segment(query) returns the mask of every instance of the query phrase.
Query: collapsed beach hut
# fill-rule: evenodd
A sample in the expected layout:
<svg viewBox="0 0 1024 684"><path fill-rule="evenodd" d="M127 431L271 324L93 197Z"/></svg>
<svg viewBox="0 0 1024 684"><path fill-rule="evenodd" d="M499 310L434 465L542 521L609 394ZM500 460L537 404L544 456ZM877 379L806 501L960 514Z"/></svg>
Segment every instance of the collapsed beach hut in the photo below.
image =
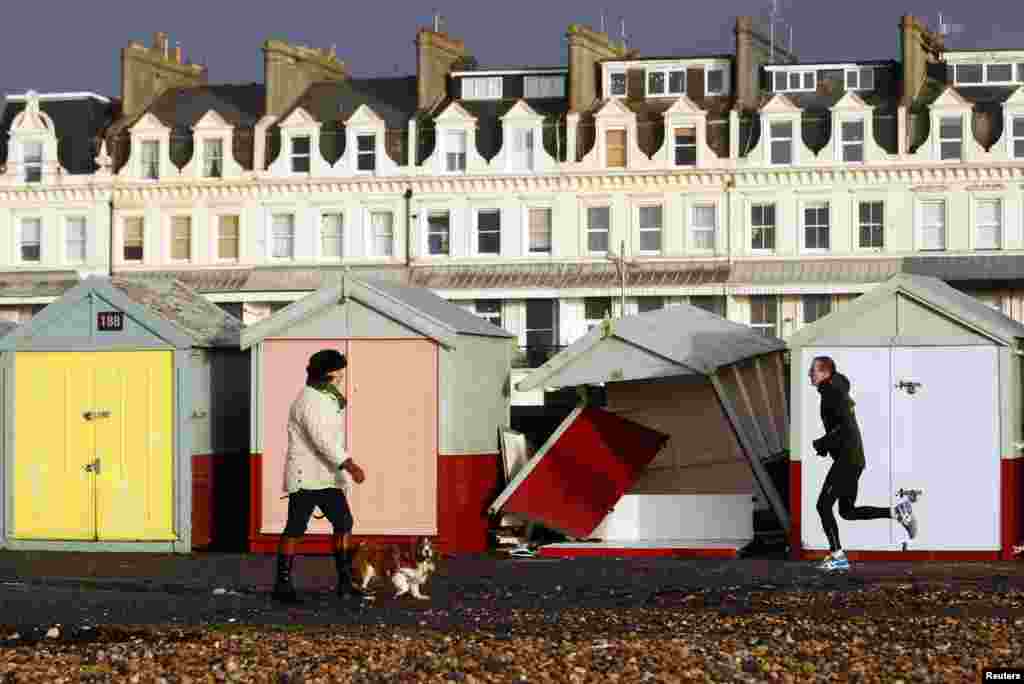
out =
<svg viewBox="0 0 1024 684"><path fill-rule="evenodd" d="M767 503L784 531L789 525L789 513L776 481L769 475L768 464L783 458L787 445L788 420L785 392L784 343L695 307L682 305L604 322L518 383L518 390L604 384L607 398L607 411L668 436L668 443L642 471L604 519L588 536L594 540L542 546L542 555L616 554L733 556L753 539L753 498L756 493ZM559 482L548 482L549 498L534 498L513 513L541 520L551 520ZM543 459L569 431L568 425L586 415L576 410L533 459ZM512 482L491 508L500 508L531 476ZM590 467L584 452L578 457L581 478ZM545 469L535 469L533 477L551 477Z"/></svg>

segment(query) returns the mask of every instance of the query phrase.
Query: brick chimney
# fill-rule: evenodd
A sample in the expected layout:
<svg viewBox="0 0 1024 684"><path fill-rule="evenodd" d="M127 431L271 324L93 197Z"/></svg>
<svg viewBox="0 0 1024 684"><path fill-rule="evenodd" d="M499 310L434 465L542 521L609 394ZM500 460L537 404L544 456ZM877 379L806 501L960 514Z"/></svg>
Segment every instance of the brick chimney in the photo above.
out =
<svg viewBox="0 0 1024 684"><path fill-rule="evenodd" d="M900 22L901 40L902 82L901 105L909 107L920 92L926 80L929 64L940 62L940 53L944 50L943 39L940 34L930 31L924 23L912 15L903 15Z"/></svg>
<svg viewBox="0 0 1024 684"><path fill-rule="evenodd" d="M753 19L749 16L741 16L736 19L735 33L736 39L736 86L735 95L737 108L748 112L757 109L759 88L758 65L754 63L753 46Z"/></svg>
<svg viewBox="0 0 1024 684"><path fill-rule="evenodd" d="M572 24L567 29L569 78L568 93L571 112L578 112L589 108L599 94L600 67L599 62L606 59L625 59L637 56L638 50L627 50L623 44L611 40L607 33L599 32L579 24Z"/></svg>
<svg viewBox="0 0 1024 684"><path fill-rule="evenodd" d="M263 46L264 56L265 114L277 117L281 115L314 83L324 81L341 81L350 77L348 69L344 62L338 60L334 51L289 44L285 42L271 39L266 41Z"/></svg>
<svg viewBox="0 0 1024 684"><path fill-rule="evenodd" d="M207 83L207 68L200 64L182 63L180 46L171 54L168 33L156 32L153 38L153 46L147 47L138 41L131 41L121 52L122 83L121 88L123 116L131 117L142 111L158 96L168 88L197 86Z"/></svg>
<svg viewBox="0 0 1024 684"><path fill-rule="evenodd" d="M417 80L418 108L422 110L429 108L446 96L447 77L456 63L472 58L463 41L450 37L447 33L422 27L417 30L415 42L417 50Z"/></svg>

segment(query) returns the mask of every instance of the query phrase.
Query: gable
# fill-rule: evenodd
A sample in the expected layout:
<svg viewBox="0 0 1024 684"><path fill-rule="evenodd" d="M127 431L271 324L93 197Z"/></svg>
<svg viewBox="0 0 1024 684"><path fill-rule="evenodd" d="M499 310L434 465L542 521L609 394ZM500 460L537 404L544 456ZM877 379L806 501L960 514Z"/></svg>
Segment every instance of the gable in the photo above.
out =
<svg viewBox="0 0 1024 684"><path fill-rule="evenodd" d="M802 110L794 104L792 100L784 94L777 93L761 108L760 112L764 114L777 113L800 113Z"/></svg>
<svg viewBox="0 0 1024 684"><path fill-rule="evenodd" d="M435 119L436 122L453 122L466 123L476 121L476 118L457 102L453 101Z"/></svg>
<svg viewBox="0 0 1024 684"><path fill-rule="evenodd" d="M1007 107L1011 106L1020 107L1024 106L1024 86L1019 86L1005 101L1003 105Z"/></svg>
<svg viewBox="0 0 1024 684"><path fill-rule="evenodd" d="M862 98L853 91L847 91L845 95L829 109L836 110L849 110L860 111L873 109L874 108L866 104Z"/></svg>
<svg viewBox="0 0 1024 684"><path fill-rule="evenodd" d="M321 125L301 106L296 108L279 124L280 128L317 126Z"/></svg>
<svg viewBox="0 0 1024 684"><path fill-rule="evenodd" d="M523 119L535 120L544 118L539 114L523 100L519 99L501 118L502 120Z"/></svg>
<svg viewBox="0 0 1024 684"><path fill-rule="evenodd" d="M972 108L972 104L957 92L956 89L950 86L937 98L931 104L931 109L942 108L961 108L968 109Z"/></svg>
<svg viewBox="0 0 1024 684"><path fill-rule="evenodd" d="M695 114L703 115L707 112L698 105L686 95L682 94L665 112L665 116L676 114L697 115Z"/></svg>
<svg viewBox="0 0 1024 684"><path fill-rule="evenodd" d="M129 128L133 132L166 132L171 131L163 122L150 112L146 112Z"/></svg>
<svg viewBox="0 0 1024 684"><path fill-rule="evenodd" d="M233 127L215 110L208 110L196 123L193 127L193 130L214 129L229 129Z"/></svg>
<svg viewBox="0 0 1024 684"><path fill-rule="evenodd" d="M361 104L353 113L345 123L350 126L362 124L376 126L382 125L384 121L368 104Z"/></svg>
<svg viewBox="0 0 1024 684"><path fill-rule="evenodd" d="M14 117L11 127L11 132L30 132L53 134L55 130L52 119L44 112L40 110L38 96L34 93L29 93L24 109Z"/></svg>
<svg viewBox="0 0 1024 684"><path fill-rule="evenodd" d="M629 117L631 118L635 116L634 112L627 107L619 98L612 98L607 101L599 110L595 115L596 118L615 117Z"/></svg>

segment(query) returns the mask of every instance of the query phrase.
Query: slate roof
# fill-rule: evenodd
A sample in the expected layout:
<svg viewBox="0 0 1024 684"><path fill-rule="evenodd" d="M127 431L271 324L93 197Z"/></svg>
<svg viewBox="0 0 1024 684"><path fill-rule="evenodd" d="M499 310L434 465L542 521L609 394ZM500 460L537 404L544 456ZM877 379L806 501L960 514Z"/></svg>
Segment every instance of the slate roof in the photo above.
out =
<svg viewBox="0 0 1024 684"><path fill-rule="evenodd" d="M1007 100L1020 86L957 86L953 89L966 100L974 104L1001 104Z"/></svg>
<svg viewBox="0 0 1024 684"><path fill-rule="evenodd" d="M195 291L175 279L145 280L133 278L115 277L110 279L110 284L134 302L155 313L173 324L194 339L197 346L206 347L239 346L243 323Z"/></svg>
<svg viewBox="0 0 1024 684"><path fill-rule="evenodd" d="M40 110L52 118L57 138L58 161L71 174L91 174L98 168L93 161L99 150L99 141L118 113L117 102L106 103L93 98L57 100L40 99ZM6 160L9 140L8 133L15 117L24 110L26 102L7 100L0 114L0 165Z"/></svg>
<svg viewBox="0 0 1024 684"><path fill-rule="evenodd" d="M478 152L487 160L493 159L498 153L503 145L502 132L502 118L515 105L518 99L504 99L500 100L458 100L459 105L478 119L476 140ZM553 158L564 159L565 139L564 134L560 144L563 155L559 156L559 145L554 136L554 131L551 126L567 114L569 107L568 100L563 98L523 98L524 102L545 119L544 142L545 149ZM447 103L438 110L443 112Z"/></svg>
<svg viewBox="0 0 1024 684"><path fill-rule="evenodd" d="M300 97L296 104L283 114L282 120L298 107L302 107L321 123L344 122L361 106L366 104L379 116L384 119L388 128L405 129L409 120L416 114L418 102L416 76L354 79L344 81L315 83Z"/></svg>
<svg viewBox="0 0 1024 684"><path fill-rule="evenodd" d="M28 271L0 272L0 298L52 297L63 295L66 291L79 284L80 278L78 271Z"/></svg>
<svg viewBox="0 0 1024 684"><path fill-rule="evenodd" d="M471 313L462 307L454 304L425 288L404 286L393 282L367 278L358 278L367 284L383 293L396 299L449 326L459 333L495 337L515 337L515 335L490 323L482 318Z"/></svg>

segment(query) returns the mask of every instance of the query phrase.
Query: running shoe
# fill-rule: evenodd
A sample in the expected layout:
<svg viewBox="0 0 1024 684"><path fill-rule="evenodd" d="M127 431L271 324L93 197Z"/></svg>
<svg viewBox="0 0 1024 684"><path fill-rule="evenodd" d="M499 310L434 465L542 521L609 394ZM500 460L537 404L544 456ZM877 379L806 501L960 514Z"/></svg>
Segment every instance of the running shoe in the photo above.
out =
<svg viewBox="0 0 1024 684"><path fill-rule="evenodd" d="M830 554L819 564L816 567L820 570L828 572L843 571L849 570L850 566L849 562L844 552L840 551Z"/></svg>
<svg viewBox="0 0 1024 684"><path fill-rule="evenodd" d="M908 497L904 496L900 500L895 507L894 511L899 522L906 530L911 539L915 538L917 533L918 528L917 521L913 513L911 501Z"/></svg>

